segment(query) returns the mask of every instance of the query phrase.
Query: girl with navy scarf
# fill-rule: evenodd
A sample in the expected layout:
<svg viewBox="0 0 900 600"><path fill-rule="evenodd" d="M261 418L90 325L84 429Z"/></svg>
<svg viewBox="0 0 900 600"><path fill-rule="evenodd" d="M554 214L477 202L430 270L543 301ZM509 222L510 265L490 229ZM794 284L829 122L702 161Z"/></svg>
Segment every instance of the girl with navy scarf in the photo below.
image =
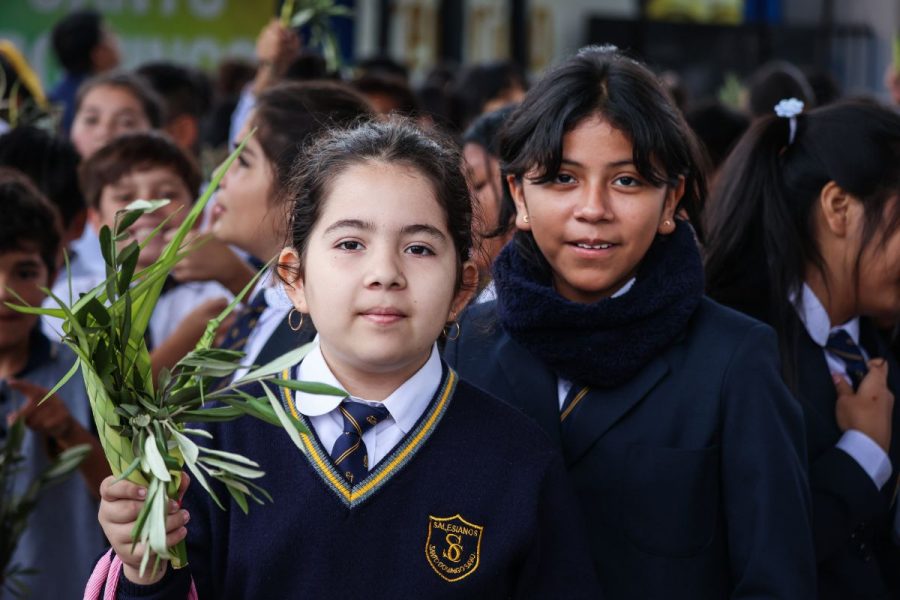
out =
<svg viewBox="0 0 900 600"><path fill-rule="evenodd" d="M897 466L900 462L900 411L894 405L900 390L900 367L877 329L900 322L900 113L872 102L846 101L804 113L798 100L779 102L776 113L755 123L723 167L722 184L714 191L707 262L708 290L715 299L770 323L778 331L785 378L803 406L814 520L813 526L818 572L818 590L821 600L900 598L900 516L897 509Z"/></svg>
<svg viewBox="0 0 900 600"><path fill-rule="evenodd" d="M781 380L774 333L768 326L722 307L703 296L703 272L697 237L702 234L698 218L705 190L695 142L678 111L651 72L611 48L588 48L552 70L530 91L501 134L501 162L516 208L516 234L494 264L497 301L471 307L461 320L459 336L448 344L444 356L463 376L530 415L561 448L586 520L592 555L605 593L611 598L812 598L815 581L801 409Z"/></svg>

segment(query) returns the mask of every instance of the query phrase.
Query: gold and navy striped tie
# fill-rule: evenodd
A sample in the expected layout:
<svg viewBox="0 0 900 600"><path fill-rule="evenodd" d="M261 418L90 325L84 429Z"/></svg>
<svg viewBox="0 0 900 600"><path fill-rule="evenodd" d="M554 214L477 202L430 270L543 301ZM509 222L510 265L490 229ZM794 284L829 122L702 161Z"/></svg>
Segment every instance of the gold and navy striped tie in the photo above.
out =
<svg viewBox="0 0 900 600"><path fill-rule="evenodd" d="M847 373L852 383L854 390L856 390L868 371L867 363L860 348L853 340L847 331L843 329L838 329L830 334L826 346L826 350L846 364Z"/></svg>
<svg viewBox="0 0 900 600"><path fill-rule="evenodd" d="M371 406L357 402L345 400L338 406L343 418L344 428L343 434L335 441L331 454L334 463L351 485L360 481L365 477L369 469L367 449L362 438L364 433L388 417L389 413L384 406Z"/></svg>

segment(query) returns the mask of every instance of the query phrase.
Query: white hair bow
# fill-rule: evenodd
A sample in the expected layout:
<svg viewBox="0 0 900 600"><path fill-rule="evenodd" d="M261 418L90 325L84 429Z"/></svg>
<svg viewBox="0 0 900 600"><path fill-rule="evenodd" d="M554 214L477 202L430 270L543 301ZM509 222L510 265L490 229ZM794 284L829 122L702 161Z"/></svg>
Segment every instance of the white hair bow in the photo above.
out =
<svg viewBox="0 0 900 600"><path fill-rule="evenodd" d="M792 144L795 138L797 126L797 116L803 112L804 107L804 103L800 100L796 98L783 99L776 104L774 108L775 114L779 117L789 119L789 128L790 126L788 145Z"/></svg>

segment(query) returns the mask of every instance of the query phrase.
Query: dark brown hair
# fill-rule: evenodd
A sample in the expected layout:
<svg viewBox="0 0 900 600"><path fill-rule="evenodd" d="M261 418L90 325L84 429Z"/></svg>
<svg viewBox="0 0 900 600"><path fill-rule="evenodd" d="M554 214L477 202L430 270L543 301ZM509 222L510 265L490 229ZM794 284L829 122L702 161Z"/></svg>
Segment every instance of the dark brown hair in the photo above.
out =
<svg viewBox="0 0 900 600"><path fill-rule="evenodd" d="M41 191L59 210L63 225L66 229L85 208L85 201L79 186L77 170L81 159L74 146L68 139L33 126L19 126L0 136L0 165L17 169L29 177Z"/></svg>
<svg viewBox="0 0 900 600"><path fill-rule="evenodd" d="M128 174L159 167L169 169L179 177L194 198L198 193L202 178L199 168L192 158L181 149L165 134L158 132L136 132L118 136L105 145L82 163L79 169L79 180L88 206L94 209L98 208L102 192L105 187L114 184Z"/></svg>
<svg viewBox="0 0 900 600"><path fill-rule="evenodd" d="M303 145L327 128L347 126L358 120L372 115L371 109L365 98L345 85L333 82L287 82L276 85L262 93L257 100L250 124L257 128L255 136L273 171L273 189L276 200L281 199L288 187L294 162Z"/></svg>
<svg viewBox="0 0 900 600"><path fill-rule="evenodd" d="M787 374L791 376L790 361L794 353L786 333L793 309L787 299L802 286L809 265L824 272L824 263L815 234L813 209L823 187L831 180L861 202L864 211L863 240L855 266L869 243L883 243L900 224L900 201L886 214L890 203L900 192L900 113L871 101L842 101L797 116L796 131L791 142L790 120L772 115L759 119L741 140L723 166L712 195L708 217L709 239L706 267L708 293L717 300L771 323L779 333Z"/></svg>
<svg viewBox="0 0 900 600"><path fill-rule="evenodd" d="M48 201L25 175L14 169L0 167L0 209L4 215L0 222L0 253L19 251L38 251L50 274L56 272L60 239L59 216L54 206Z"/></svg>
<svg viewBox="0 0 900 600"><path fill-rule="evenodd" d="M117 87L128 91L138 100L147 119L153 129L159 129L164 123L164 102L147 81L135 74L125 71L113 71L97 75L89 79L79 87L73 114L77 114L86 96L95 89L102 87Z"/></svg>

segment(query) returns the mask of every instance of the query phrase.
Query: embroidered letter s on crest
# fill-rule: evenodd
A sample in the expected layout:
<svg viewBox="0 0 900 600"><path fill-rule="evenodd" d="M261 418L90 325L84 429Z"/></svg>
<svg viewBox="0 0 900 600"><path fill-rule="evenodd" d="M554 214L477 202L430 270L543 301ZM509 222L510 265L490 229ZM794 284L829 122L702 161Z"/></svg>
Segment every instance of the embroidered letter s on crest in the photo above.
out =
<svg viewBox="0 0 900 600"><path fill-rule="evenodd" d="M425 550L427 562L439 576L449 582L458 581L473 573L479 567L483 527L469 522L457 514L455 516L442 518L429 516L428 529Z"/></svg>

